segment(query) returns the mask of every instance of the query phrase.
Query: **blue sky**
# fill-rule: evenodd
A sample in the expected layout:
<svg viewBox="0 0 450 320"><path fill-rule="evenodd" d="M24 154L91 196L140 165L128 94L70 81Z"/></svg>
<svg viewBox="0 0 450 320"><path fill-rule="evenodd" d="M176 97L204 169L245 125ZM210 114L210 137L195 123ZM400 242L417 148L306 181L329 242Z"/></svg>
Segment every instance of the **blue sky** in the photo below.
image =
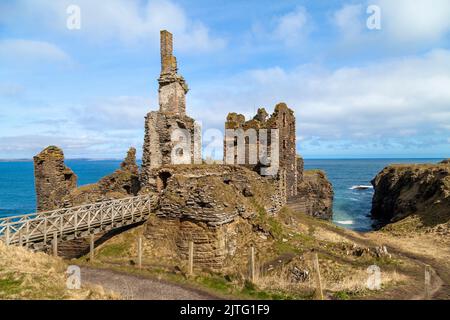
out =
<svg viewBox="0 0 450 320"><path fill-rule="evenodd" d="M286 102L297 113L297 150L306 158L395 157L450 157L450 2L446 0L282 1L174 1L115 0L101 1L75 0L1 0L0 8L0 158L30 158L49 144L61 146L68 158L122 158L130 146L136 146L140 155L143 141L145 113L157 109L157 78L159 74L159 29L167 29L173 32L179 69L191 88L187 98L189 115L201 121L209 136L222 129L227 112L238 111L250 117L260 105L271 111L277 102ZM81 8L81 30L70 30L66 27L68 6L74 4ZM381 10L381 30L369 30L366 26L368 5L377 5Z"/></svg>

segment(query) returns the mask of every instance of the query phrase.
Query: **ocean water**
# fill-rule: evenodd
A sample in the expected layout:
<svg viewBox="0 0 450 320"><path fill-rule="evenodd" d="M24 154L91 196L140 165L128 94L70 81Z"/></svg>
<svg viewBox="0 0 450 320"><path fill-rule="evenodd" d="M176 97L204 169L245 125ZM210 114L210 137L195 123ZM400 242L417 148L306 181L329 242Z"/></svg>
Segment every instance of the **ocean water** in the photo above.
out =
<svg viewBox="0 0 450 320"><path fill-rule="evenodd" d="M321 169L325 171L329 179L333 185L334 192L333 217L333 222L338 225L346 228L358 231L369 231L373 229L371 225L375 222L370 218L371 202L374 191L373 188L362 190L354 189L355 186L371 186L370 182L382 169L390 164L401 163L436 163L444 159L348 159L340 160L305 160L305 169Z"/></svg>
<svg viewBox="0 0 450 320"><path fill-rule="evenodd" d="M443 159L372 159L338 160L306 160L305 161L305 169L323 169L331 181L335 192L333 222L340 226L359 231L371 231L373 221L369 216L370 212L373 189L357 190L351 188L358 185L370 185L370 181L374 178L376 174L386 166L393 163L436 163ZM4 216L31 213L35 211L35 200L33 164L30 160L29 162L0 162L0 217ZM66 164L78 175L78 185L83 185L96 182L102 177L111 173L119 167L121 160L67 160Z"/></svg>

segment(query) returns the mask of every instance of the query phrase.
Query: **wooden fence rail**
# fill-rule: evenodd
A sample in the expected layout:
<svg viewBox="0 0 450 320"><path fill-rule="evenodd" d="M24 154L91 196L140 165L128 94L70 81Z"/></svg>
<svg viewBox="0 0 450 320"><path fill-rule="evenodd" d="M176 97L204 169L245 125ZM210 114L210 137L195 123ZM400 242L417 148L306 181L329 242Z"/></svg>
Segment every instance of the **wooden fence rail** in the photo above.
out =
<svg viewBox="0 0 450 320"><path fill-rule="evenodd" d="M86 233L92 234L143 221L148 217L152 209L153 199L151 195L138 196L89 204L50 211L10 217L0 218L0 240L9 245L16 244L27 245L41 243L45 244L53 239L55 233L62 239L75 238L79 237L82 233Z"/></svg>

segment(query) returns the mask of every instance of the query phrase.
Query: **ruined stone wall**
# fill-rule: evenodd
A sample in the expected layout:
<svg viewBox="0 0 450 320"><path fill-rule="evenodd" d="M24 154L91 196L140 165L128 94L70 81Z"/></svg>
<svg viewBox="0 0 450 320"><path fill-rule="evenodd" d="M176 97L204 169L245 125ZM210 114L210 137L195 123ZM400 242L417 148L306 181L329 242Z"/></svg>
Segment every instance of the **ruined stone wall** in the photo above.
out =
<svg viewBox="0 0 450 320"><path fill-rule="evenodd" d="M165 113L157 112L150 112L147 116L145 122L145 134L141 174L141 179L144 186L148 185L153 175L152 171L162 166L171 165L175 161L180 164L188 164L201 162L201 135L200 130L193 119L187 116L172 116ZM184 131L174 131L178 129L185 130L186 135L178 136L174 134L177 132L181 133Z"/></svg>
<svg viewBox="0 0 450 320"><path fill-rule="evenodd" d="M147 114L145 121L145 134L143 150L143 159L141 179L143 186L147 186L152 178L152 170L174 163L180 163L185 164L201 162L201 135L197 126L194 120L186 115L186 104L185 95L188 91L187 85L183 77L178 74L176 59L172 54L173 48L172 34L164 30L161 33L161 74L158 80L159 84L159 111L154 111ZM182 132L176 129L182 129Z"/></svg>
<svg viewBox="0 0 450 320"><path fill-rule="evenodd" d="M58 147L50 146L34 157L36 194L38 211L47 211L67 207L74 206L106 200L122 198L139 194L140 188L139 169L136 163L136 148L130 148L125 159L121 164L120 168L113 173L100 179L97 183L77 187L77 178L73 171L64 164L64 155L62 150Z"/></svg>
<svg viewBox="0 0 450 320"><path fill-rule="evenodd" d="M295 118L293 110L289 109L286 104L281 103L276 106L273 114L269 117L265 109L261 107L253 119L246 121L243 115L235 113L228 114L224 129L241 129L247 132L254 130L258 133L256 142L252 141L246 137L245 140L245 162L244 166L249 167L260 172L261 168L265 167L263 163L252 164L250 160L249 150L255 150L259 156L261 146L259 133L261 129L267 129L267 154L271 158L271 129L278 129L279 135L279 169L278 176L285 175L285 190L287 198L297 196L297 172L296 145ZM237 148L234 148L234 155L227 155L226 148L227 150L228 137L226 137L224 143L224 157L228 163L231 156L234 160L233 164L238 164ZM236 147L239 143L235 137L234 144Z"/></svg>
<svg viewBox="0 0 450 320"><path fill-rule="evenodd" d="M111 174L102 178L96 183L82 186L78 188L72 189L68 195L64 197L65 205L75 206L84 204L123 198L138 195L141 187L139 176L139 169L136 163L136 148L130 148L124 161L121 163L120 168Z"/></svg>
<svg viewBox="0 0 450 320"><path fill-rule="evenodd" d="M64 165L64 152L59 148L54 146L50 146L34 157L34 164L35 184L37 203L37 212L53 210L64 206L64 197L68 195L71 191L77 187L77 177L72 170Z"/></svg>
<svg viewBox="0 0 450 320"><path fill-rule="evenodd" d="M296 158L297 164L297 182L299 183L303 180L304 170L304 159L299 155L298 154Z"/></svg>
<svg viewBox="0 0 450 320"><path fill-rule="evenodd" d="M188 87L183 77L177 73L178 71L176 59L173 55L173 38L171 33L165 30L161 31L161 74L158 80L159 84L159 99L160 111L168 114L184 116L186 113L186 100L185 95L188 91Z"/></svg>
<svg viewBox="0 0 450 320"><path fill-rule="evenodd" d="M256 173L239 166L211 165L181 166L166 166L154 171L155 178L150 185L150 192L154 192L159 194L155 216L150 218L146 224L145 235L159 253L167 255L183 260L187 257L189 241L193 241L195 246L195 264L203 267L220 270L226 265L226 261L234 257L238 247L244 247L247 239L256 235L252 230L252 223L261 213L261 209L268 213L274 213L281 205L274 196L279 198L278 189L278 181L260 176ZM254 206L257 202L260 207Z"/></svg>

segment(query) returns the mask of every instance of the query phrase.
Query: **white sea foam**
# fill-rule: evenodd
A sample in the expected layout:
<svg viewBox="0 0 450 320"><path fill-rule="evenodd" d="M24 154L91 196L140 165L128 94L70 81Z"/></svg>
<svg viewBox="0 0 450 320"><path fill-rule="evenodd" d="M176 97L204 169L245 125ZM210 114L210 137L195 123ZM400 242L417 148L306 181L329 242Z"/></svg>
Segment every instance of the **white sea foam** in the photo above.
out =
<svg viewBox="0 0 450 320"><path fill-rule="evenodd" d="M336 223L344 225L352 225L354 223L353 220L343 220L341 221L336 221Z"/></svg>
<svg viewBox="0 0 450 320"><path fill-rule="evenodd" d="M358 190L373 189L373 186L369 185L356 185L349 188L351 190Z"/></svg>

